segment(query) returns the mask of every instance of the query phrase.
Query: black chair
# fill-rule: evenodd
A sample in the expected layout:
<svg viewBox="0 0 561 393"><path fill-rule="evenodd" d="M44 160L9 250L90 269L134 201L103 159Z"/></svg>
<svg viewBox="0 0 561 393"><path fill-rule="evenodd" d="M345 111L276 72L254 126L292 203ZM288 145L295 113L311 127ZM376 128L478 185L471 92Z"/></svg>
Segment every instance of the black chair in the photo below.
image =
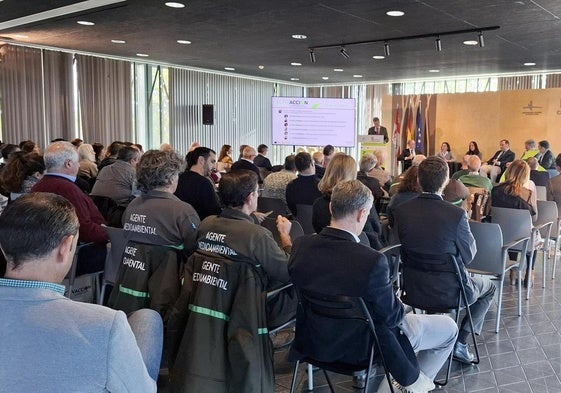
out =
<svg viewBox="0 0 561 393"><path fill-rule="evenodd" d="M390 280L394 286L396 292L399 292L401 286L399 274L400 270L401 258L401 244L395 244L383 248L378 251L382 253L387 257L390 273Z"/></svg>
<svg viewBox="0 0 561 393"><path fill-rule="evenodd" d="M113 227L122 228L122 216L126 210L126 206L117 204L117 202L111 198L107 197L94 195L91 198L106 221L108 226Z"/></svg>
<svg viewBox="0 0 561 393"><path fill-rule="evenodd" d="M316 233L312 223L312 219L313 209L312 205L296 204L296 214L295 219L299 222L303 229L305 234L311 234Z"/></svg>
<svg viewBox="0 0 561 393"><path fill-rule="evenodd" d="M479 364L479 355L470 307L464 307L469 304L464 284L464 279L468 279L457 261L455 256L450 254L424 254L409 251L401 248L402 265L402 288L402 301L415 309L423 310L428 313L442 313L455 312L455 320L458 325L461 309L465 308L469 321L476 357L474 364ZM451 370L453 355L453 350L450 355L445 381L434 381L438 385L443 386L447 384Z"/></svg>
<svg viewBox="0 0 561 393"><path fill-rule="evenodd" d="M260 225L266 228L272 233L275 240L279 245L281 244L280 239L280 234L278 230L276 222L276 218L267 217ZM304 231L298 221L291 221L292 225L290 231L290 237L292 241L299 237L304 235Z"/></svg>
<svg viewBox="0 0 561 393"><path fill-rule="evenodd" d="M264 213L271 211L271 216L276 218L278 214L279 215L290 217L292 217L291 213L285 201L281 200L283 199L264 197L258 197L258 211Z"/></svg>
<svg viewBox="0 0 561 393"><path fill-rule="evenodd" d="M302 329L306 323L316 317L333 320L333 326L337 326L342 320L353 321L358 330L366 324L372 339L372 346L370 350L370 356L366 368L355 365L343 363L329 363L318 360L307 354L298 352L291 348L290 360L296 360L290 392L295 393L299 366L302 361L322 369L332 393L334 393L333 385L327 371L345 375L356 376L366 373L366 381L364 392L368 392L369 383L375 351L384 369L385 375L391 391L394 392L389 373L381 349L373 322L367 307L363 299L354 297L324 295L301 289L297 289L299 307L296 319L296 335L298 336L299 328ZM365 337L365 342L368 342L370 337ZM308 378L313 378L309 373Z"/></svg>
<svg viewBox="0 0 561 393"><path fill-rule="evenodd" d="M122 228L118 228L106 226L103 227L107 233L111 241L107 244L107 252L103 277L101 283L101 292L98 300L98 304L105 304L107 295L106 292L108 286L114 286L118 276L119 267L122 262L123 255L127 242Z"/></svg>
<svg viewBox="0 0 561 393"><path fill-rule="evenodd" d="M92 280L91 282L93 295L92 298L87 300L89 303L90 299L94 304L100 296L99 291L99 278L103 271L81 274L78 273L79 258L81 250L93 245L93 243L78 243L73 258L71 267L67 273L63 282L66 288L64 296L74 300L80 300L80 295L73 292L76 280L76 278L84 276L91 276Z"/></svg>

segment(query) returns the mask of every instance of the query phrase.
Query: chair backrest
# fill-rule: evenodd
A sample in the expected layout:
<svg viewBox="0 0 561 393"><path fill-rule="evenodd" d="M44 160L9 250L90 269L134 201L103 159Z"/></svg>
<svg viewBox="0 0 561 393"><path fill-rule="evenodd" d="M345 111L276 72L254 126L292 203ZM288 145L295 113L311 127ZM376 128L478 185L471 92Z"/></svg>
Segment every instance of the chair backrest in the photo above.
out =
<svg viewBox="0 0 561 393"><path fill-rule="evenodd" d="M274 217L281 215L285 216L291 214L285 201L277 198L261 197L261 195L258 199L258 211L264 213L268 213L266 212L272 211L271 215Z"/></svg>
<svg viewBox="0 0 561 393"><path fill-rule="evenodd" d="M108 226L113 227L122 228L122 216L126 210L126 206L117 204L117 202L111 198L107 197L94 195L91 198L106 221Z"/></svg>
<svg viewBox="0 0 561 393"><path fill-rule="evenodd" d="M424 254L408 251L401 247L402 266L402 299L404 303L416 308L432 312L444 312L458 307L460 303L463 278L454 256L450 254Z"/></svg>
<svg viewBox="0 0 561 393"><path fill-rule="evenodd" d="M529 211L525 209L518 209L508 208L492 207L491 214L493 223L499 224L503 237L503 243L505 244L522 238L531 237L532 227L532 219ZM514 247L513 250L520 250L521 248Z"/></svg>
<svg viewBox="0 0 561 393"><path fill-rule="evenodd" d="M104 229L108 235L110 240L107 252L103 277L103 281L107 283L114 284L116 281L120 264L121 264L127 241L124 236L124 232L122 228L119 228L104 226Z"/></svg>
<svg viewBox="0 0 561 393"><path fill-rule="evenodd" d="M547 190L545 186L536 186L536 196L537 200L546 201L547 199Z"/></svg>
<svg viewBox="0 0 561 393"><path fill-rule="evenodd" d="M297 204L296 207L297 215L296 213L295 219L299 222L303 229L305 234L311 234L316 233L312 223L313 207L312 205Z"/></svg>
<svg viewBox="0 0 561 393"><path fill-rule="evenodd" d="M535 224L539 225L543 223L552 222L553 224L551 231L551 236L556 237L558 232L558 210L556 202L552 201L538 200L537 202L538 218L538 222ZM541 235L545 238L547 235L547 228L543 227L540 231Z"/></svg>
<svg viewBox="0 0 561 393"><path fill-rule="evenodd" d="M502 248L503 244L503 238L501 228L497 223L485 223L469 221L470 229L475 239L477 247L477 251L473 260L468 266L471 269L491 273L496 275L503 274L504 270Z"/></svg>
<svg viewBox="0 0 561 393"><path fill-rule="evenodd" d="M398 287L400 286L398 279L401 260L401 244L397 244L395 245L391 245L378 250L385 255L388 261L389 268L390 274L390 281L395 284L397 283Z"/></svg>
<svg viewBox="0 0 561 393"><path fill-rule="evenodd" d="M480 221L488 215L490 211L491 205L491 200L489 192L486 188L479 187L467 186L468 190L470 191L470 195L468 203L468 214L471 219L476 221Z"/></svg>
<svg viewBox="0 0 561 393"><path fill-rule="evenodd" d="M260 224L269 230L273 235L273 237L278 244L281 245L280 239L280 235L278 230L276 222L276 218L268 217ZM289 233L292 241L299 237L303 236L305 234L303 229L299 222L294 220L295 221L290 221L292 225Z"/></svg>

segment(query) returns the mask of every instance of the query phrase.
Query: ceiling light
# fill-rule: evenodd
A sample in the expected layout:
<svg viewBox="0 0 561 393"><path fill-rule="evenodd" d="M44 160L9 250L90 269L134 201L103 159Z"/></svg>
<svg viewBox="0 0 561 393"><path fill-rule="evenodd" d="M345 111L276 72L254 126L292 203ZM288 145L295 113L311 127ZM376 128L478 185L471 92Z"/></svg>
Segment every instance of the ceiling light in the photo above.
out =
<svg viewBox="0 0 561 393"><path fill-rule="evenodd" d="M465 45L472 46L478 45L478 41L474 40L465 40L467 41L463 41L464 46Z"/></svg>
<svg viewBox="0 0 561 393"><path fill-rule="evenodd" d="M428 72L433 73L438 73L441 71L438 69L431 69L429 70L428 71Z"/></svg>
<svg viewBox="0 0 561 393"><path fill-rule="evenodd" d="M484 47L484 42L483 33L480 31L478 34L478 42L480 47Z"/></svg>
<svg viewBox="0 0 561 393"><path fill-rule="evenodd" d="M149 55L147 54L141 53L137 53L136 56L141 57L149 57Z"/></svg>
<svg viewBox="0 0 561 393"><path fill-rule="evenodd" d="M301 40L306 39L307 39L307 36L302 34L295 34L291 36L293 37L292 38Z"/></svg>
<svg viewBox="0 0 561 393"><path fill-rule="evenodd" d="M441 41L439 37L437 35L436 41L435 39L435 43L436 51L440 52L442 49Z"/></svg>
<svg viewBox="0 0 561 393"><path fill-rule="evenodd" d="M324 76L323 75L322 80L327 80L330 78L326 76Z"/></svg>
<svg viewBox="0 0 561 393"><path fill-rule="evenodd" d="M362 78L363 76L364 75L356 74L352 76L355 78Z"/></svg>
<svg viewBox="0 0 561 393"><path fill-rule="evenodd" d="M376 56L373 56L373 60L374 59L378 60L385 59L385 56L378 55L374 55Z"/></svg>
<svg viewBox="0 0 561 393"><path fill-rule="evenodd" d="M534 62L526 62L522 65L527 66L534 66L537 64Z"/></svg>
<svg viewBox="0 0 561 393"><path fill-rule="evenodd" d="M184 44L187 45L191 44L191 41L185 40L177 40L176 42L180 44Z"/></svg>
<svg viewBox="0 0 561 393"><path fill-rule="evenodd" d="M182 3L176 2L166 2L165 5L172 8L183 8L186 6Z"/></svg>
<svg viewBox="0 0 561 393"><path fill-rule="evenodd" d="M390 54L390 50L389 43L386 41L384 44L384 49L385 57L388 57Z"/></svg>
<svg viewBox="0 0 561 393"><path fill-rule="evenodd" d="M81 25L88 26L92 26L96 24L94 22L86 21L78 21L77 23Z"/></svg>
<svg viewBox="0 0 561 393"><path fill-rule="evenodd" d="M404 13L403 11L395 10L391 10L393 11L388 11L387 10L386 15L394 17L399 17L404 15Z"/></svg>
<svg viewBox="0 0 561 393"><path fill-rule="evenodd" d="M115 39L110 41L113 43L118 44L124 44L127 42L123 40L117 40Z"/></svg>
<svg viewBox="0 0 561 393"><path fill-rule="evenodd" d="M333 71L336 72L342 72L345 70L338 68L334 68Z"/></svg>
<svg viewBox="0 0 561 393"><path fill-rule="evenodd" d="M296 62L292 62L291 65L294 66L300 66L303 64Z"/></svg>
<svg viewBox="0 0 561 393"><path fill-rule="evenodd" d="M343 46L340 50L340 54L345 58L348 59L350 59L350 57L348 53L346 51L344 47Z"/></svg>
<svg viewBox="0 0 561 393"><path fill-rule="evenodd" d="M310 52L310 61L313 63L317 62L316 61L315 54L313 49L311 49Z"/></svg>
<svg viewBox="0 0 561 393"><path fill-rule="evenodd" d="M228 71L233 71L236 69L232 67L225 67L224 69Z"/></svg>
<svg viewBox="0 0 561 393"><path fill-rule="evenodd" d="M299 78L290 78L291 81L299 81Z"/></svg>
<svg viewBox="0 0 561 393"><path fill-rule="evenodd" d="M260 65L257 67L261 70L265 68L265 66L264 65Z"/></svg>

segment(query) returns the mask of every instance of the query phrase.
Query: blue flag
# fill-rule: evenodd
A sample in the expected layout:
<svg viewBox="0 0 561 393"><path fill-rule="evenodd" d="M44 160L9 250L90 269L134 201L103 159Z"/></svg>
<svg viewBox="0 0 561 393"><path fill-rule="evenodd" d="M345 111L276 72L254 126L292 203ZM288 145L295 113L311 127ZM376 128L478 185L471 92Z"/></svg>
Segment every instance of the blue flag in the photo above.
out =
<svg viewBox="0 0 561 393"><path fill-rule="evenodd" d="M415 139L416 141L416 150L423 152L423 128L421 112L421 105L419 102L418 111L417 109L416 126L417 124L416 133Z"/></svg>

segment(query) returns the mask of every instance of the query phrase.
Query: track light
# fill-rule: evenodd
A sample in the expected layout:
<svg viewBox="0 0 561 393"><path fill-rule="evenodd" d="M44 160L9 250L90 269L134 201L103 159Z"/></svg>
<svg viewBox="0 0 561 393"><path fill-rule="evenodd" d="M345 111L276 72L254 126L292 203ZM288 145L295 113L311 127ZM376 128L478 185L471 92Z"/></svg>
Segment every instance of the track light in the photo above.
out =
<svg viewBox="0 0 561 393"><path fill-rule="evenodd" d="M309 55L310 53L310 61L313 63L317 62L316 61L314 50L310 50Z"/></svg>
<svg viewBox="0 0 561 393"><path fill-rule="evenodd" d="M479 30L478 37L478 42L480 47L484 47L485 43L484 45L484 40L483 33L480 31Z"/></svg>
<svg viewBox="0 0 561 393"><path fill-rule="evenodd" d="M388 42L386 41L384 44L384 53L387 58L390 54L390 47Z"/></svg>
<svg viewBox="0 0 561 393"><path fill-rule="evenodd" d="M350 59L350 56L346 51L344 47L342 47L340 51L340 54L347 59Z"/></svg>
<svg viewBox="0 0 561 393"><path fill-rule="evenodd" d="M441 40L440 39L438 35L435 41L436 50L439 52L442 50Z"/></svg>

